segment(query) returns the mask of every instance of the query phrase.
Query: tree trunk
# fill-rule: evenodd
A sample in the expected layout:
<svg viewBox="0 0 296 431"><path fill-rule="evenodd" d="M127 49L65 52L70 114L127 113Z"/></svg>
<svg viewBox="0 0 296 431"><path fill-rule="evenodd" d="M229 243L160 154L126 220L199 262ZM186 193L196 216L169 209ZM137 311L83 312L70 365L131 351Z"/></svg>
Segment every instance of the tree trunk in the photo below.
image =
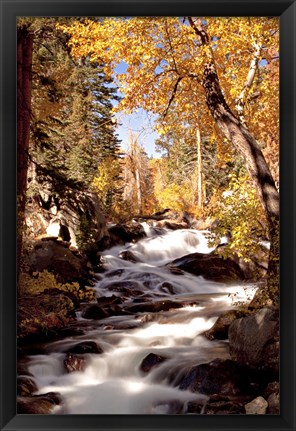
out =
<svg viewBox="0 0 296 431"><path fill-rule="evenodd" d="M201 146L201 137L200 130L198 127L196 133L197 154L197 203L199 208L202 209L203 207L203 197L202 178L202 167Z"/></svg>
<svg viewBox="0 0 296 431"><path fill-rule="evenodd" d="M277 303L278 299L279 277L279 266L278 262L279 250L279 243L278 239L279 231L279 195L269 168L262 152L254 137L242 123L237 119L228 106L222 93L217 72L215 65L213 53L209 44L209 38L201 24L195 24L190 16L189 19L190 24L200 39L203 45L207 46L208 52L208 61L204 69L203 85L205 92L207 105L217 125L223 134L234 146L245 161L247 169L256 189L268 222L269 238L271 243L269 260L268 277L268 294L273 303Z"/></svg>
<svg viewBox="0 0 296 431"><path fill-rule="evenodd" d="M25 215L26 193L28 162L28 154L30 131L31 103L32 69L33 36L26 27L18 28L17 53L17 210L18 214L17 231L17 251L18 271L20 265L22 249L22 243Z"/></svg>

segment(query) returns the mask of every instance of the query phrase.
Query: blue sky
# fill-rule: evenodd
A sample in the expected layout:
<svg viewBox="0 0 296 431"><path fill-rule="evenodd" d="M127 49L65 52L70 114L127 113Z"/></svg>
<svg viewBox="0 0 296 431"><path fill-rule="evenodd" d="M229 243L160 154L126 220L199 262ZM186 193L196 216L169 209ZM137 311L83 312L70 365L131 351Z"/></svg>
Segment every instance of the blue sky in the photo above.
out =
<svg viewBox="0 0 296 431"><path fill-rule="evenodd" d="M121 125L117 127L117 131L119 138L122 142L122 146L123 150L127 148L126 145L128 141L129 132L131 131L138 134L138 143L144 148L146 152L149 157L160 157L160 154L155 152L155 140L159 138L159 136L153 129L153 118L144 110L140 109L135 113L128 115L117 114L118 121Z"/></svg>
<svg viewBox="0 0 296 431"><path fill-rule="evenodd" d="M129 115L120 113L116 115L117 120L120 125L117 127L117 131L119 138L122 142L122 147L124 151L127 148L126 145L128 141L129 132L131 131L139 135L138 140L139 144L143 147L149 157L155 157L160 158L160 153L155 152L155 146L154 144L155 140L159 138L159 136L153 129L153 123L155 119L153 115L148 113L142 109L140 109L134 113ZM122 62L115 68L115 73L124 73L127 67L126 63Z"/></svg>

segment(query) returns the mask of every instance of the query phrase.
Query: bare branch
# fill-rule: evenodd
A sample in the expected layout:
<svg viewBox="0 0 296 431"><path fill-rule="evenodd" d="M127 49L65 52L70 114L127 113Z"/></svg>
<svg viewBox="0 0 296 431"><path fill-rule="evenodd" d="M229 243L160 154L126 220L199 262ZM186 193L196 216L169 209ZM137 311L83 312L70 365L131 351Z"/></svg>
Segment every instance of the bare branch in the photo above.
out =
<svg viewBox="0 0 296 431"><path fill-rule="evenodd" d="M174 86L173 91L170 98L167 106L163 114L163 118L165 118L167 114L171 104L173 101L175 97L180 81L184 78L179 76Z"/></svg>

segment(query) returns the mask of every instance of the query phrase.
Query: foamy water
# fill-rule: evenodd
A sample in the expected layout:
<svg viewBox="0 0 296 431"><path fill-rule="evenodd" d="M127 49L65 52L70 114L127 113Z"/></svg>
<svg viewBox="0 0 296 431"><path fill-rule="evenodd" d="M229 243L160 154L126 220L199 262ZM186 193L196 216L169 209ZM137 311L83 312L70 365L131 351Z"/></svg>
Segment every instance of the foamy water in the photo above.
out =
<svg viewBox="0 0 296 431"><path fill-rule="evenodd" d="M123 247L116 247L103 253L107 271L95 287L97 296L123 295L112 289L117 282L133 282L151 301L163 299L188 301L192 304L182 308L154 313L138 313L134 315L108 317L99 321L89 321L90 325L85 335L68 338L46 345L47 354L31 356L29 370L35 378L38 388L38 393L60 392L64 399L64 404L52 413L58 414L169 414L186 412L186 406L189 401L198 400L205 401L206 397L201 394L178 390L178 379L194 365L207 362L217 357L228 358L228 341L210 341L203 336L203 332L211 327L221 312L229 309L234 301L244 300L254 294L257 286L249 285L214 283L187 273L183 275L172 274L164 265L176 258L195 252L209 252L204 232L189 230L169 231L156 236L146 227L148 237L135 244L127 244ZM66 350L79 342L92 340L98 343L103 349L104 354L84 354L88 364L83 372L66 373L63 364ZM150 352L166 357L166 360L146 374L140 369L141 362ZM129 250L143 262L135 263L122 260L118 256L121 250ZM88 322L80 317L77 324ZM165 283L169 283L171 289L165 290ZM144 319L152 316L152 321Z"/></svg>

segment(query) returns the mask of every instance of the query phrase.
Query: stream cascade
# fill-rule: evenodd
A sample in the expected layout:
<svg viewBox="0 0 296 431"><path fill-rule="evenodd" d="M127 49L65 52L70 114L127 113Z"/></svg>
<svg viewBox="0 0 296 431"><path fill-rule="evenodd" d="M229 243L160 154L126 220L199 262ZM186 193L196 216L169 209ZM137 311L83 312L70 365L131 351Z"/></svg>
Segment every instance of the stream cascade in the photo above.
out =
<svg viewBox="0 0 296 431"><path fill-rule="evenodd" d="M96 320L84 318L83 309L77 313L76 328L82 329L81 334L46 343L43 354L28 356L28 368L38 388L37 394L56 392L61 394L63 403L54 408L52 414L183 414L187 412L187 404L192 401L206 402L206 395L179 388L180 379L193 366L211 361L216 358L229 359L228 340L209 340L202 334L212 327L220 314L233 307L237 301L244 301L254 295L256 288L255 283L218 283L185 272L181 273L171 271L168 266L173 260L191 253L210 253L213 249L207 246L206 232L190 229L174 230L155 228L143 223L147 237L137 242L114 247L101 253L105 269L94 287L98 301L118 297L121 313ZM85 365L83 369L73 372L66 372L64 363L66 353L76 344L94 342L103 350L99 353L84 353ZM147 370L142 366L151 354L161 359ZM133 257L133 261L125 260L121 257L127 250ZM160 305L171 303L176 305L167 309ZM156 312L150 304L160 304Z"/></svg>

